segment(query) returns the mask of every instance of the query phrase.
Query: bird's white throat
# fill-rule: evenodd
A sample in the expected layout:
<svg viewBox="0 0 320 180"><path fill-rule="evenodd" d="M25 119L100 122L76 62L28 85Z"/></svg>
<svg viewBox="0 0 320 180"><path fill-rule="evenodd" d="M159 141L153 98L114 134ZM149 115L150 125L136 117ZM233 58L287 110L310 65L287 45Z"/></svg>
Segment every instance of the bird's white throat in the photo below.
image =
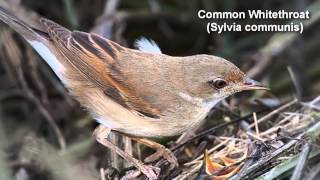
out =
<svg viewBox="0 0 320 180"><path fill-rule="evenodd" d="M224 98L220 98L215 94L214 93L211 99L212 100L204 100L203 98L191 96L189 94L181 92L179 92L178 95L185 100L194 104L209 111L210 110L219 102Z"/></svg>

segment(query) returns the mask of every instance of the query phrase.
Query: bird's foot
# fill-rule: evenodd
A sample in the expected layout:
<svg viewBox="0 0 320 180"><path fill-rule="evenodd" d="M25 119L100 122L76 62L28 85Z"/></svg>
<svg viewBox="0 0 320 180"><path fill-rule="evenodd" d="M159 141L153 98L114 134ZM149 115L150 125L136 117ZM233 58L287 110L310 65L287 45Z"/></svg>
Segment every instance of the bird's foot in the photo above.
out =
<svg viewBox="0 0 320 180"><path fill-rule="evenodd" d="M123 180L131 180L136 179L139 175L140 177L141 173L148 177L149 180L156 180L158 177L160 173L160 168L149 165L140 165L138 169L139 170L131 170L125 173L127 174L120 179Z"/></svg>
<svg viewBox="0 0 320 180"><path fill-rule="evenodd" d="M148 163L151 162L153 162L161 158L162 157L169 162L170 166L170 170L171 170L179 165L177 159L173 153L173 152L166 148L167 147L161 146L157 148L155 153L147 157L144 161Z"/></svg>

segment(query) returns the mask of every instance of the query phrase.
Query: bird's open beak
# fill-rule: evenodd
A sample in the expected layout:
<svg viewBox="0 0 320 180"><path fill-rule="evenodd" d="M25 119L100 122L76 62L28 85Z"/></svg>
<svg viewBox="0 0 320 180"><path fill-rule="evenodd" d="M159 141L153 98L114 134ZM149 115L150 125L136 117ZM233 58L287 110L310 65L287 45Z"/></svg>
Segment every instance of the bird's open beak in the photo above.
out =
<svg viewBox="0 0 320 180"><path fill-rule="evenodd" d="M243 87L242 85L243 90L270 90L270 89L264 86L263 85L263 84L250 78L246 77L244 82Z"/></svg>

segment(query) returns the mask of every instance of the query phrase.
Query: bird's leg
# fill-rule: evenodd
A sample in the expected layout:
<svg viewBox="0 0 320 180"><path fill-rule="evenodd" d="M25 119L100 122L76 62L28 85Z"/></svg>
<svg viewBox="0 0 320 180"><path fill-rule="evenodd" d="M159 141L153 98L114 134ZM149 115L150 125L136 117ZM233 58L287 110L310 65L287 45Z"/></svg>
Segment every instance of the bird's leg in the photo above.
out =
<svg viewBox="0 0 320 180"><path fill-rule="evenodd" d="M94 131L93 135L94 135L97 141L98 142L108 148L115 152L127 161L133 164L136 168L150 179L154 180L158 178L157 177L159 173L160 170L158 168L151 166L145 165L140 161L136 159L129 154L124 151L114 144L107 139L108 136L111 131L111 129L106 127L102 125L99 125Z"/></svg>
<svg viewBox="0 0 320 180"><path fill-rule="evenodd" d="M145 157L145 162L153 162L157 160L161 157L162 157L167 160L170 164L170 169L172 169L176 167L178 167L178 163L177 159L173 153L168 149L164 146L156 142L144 138L134 137L130 137L134 140L151 148L156 150L156 152L146 158Z"/></svg>

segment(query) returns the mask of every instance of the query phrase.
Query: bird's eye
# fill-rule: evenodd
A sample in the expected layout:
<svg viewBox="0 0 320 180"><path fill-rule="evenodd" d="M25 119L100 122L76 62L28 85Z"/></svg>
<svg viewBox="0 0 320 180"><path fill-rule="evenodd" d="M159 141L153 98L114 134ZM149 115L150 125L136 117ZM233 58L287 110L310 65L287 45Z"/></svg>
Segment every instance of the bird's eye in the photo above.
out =
<svg viewBox="0 0 320 180"><path fill-rule="evenodd" d="M212 87L216 89L221 89L225 87L226 85L227 87L227 82L224 80L219 78L219 79L212 80L208 81L208 84Z"/></svg>

